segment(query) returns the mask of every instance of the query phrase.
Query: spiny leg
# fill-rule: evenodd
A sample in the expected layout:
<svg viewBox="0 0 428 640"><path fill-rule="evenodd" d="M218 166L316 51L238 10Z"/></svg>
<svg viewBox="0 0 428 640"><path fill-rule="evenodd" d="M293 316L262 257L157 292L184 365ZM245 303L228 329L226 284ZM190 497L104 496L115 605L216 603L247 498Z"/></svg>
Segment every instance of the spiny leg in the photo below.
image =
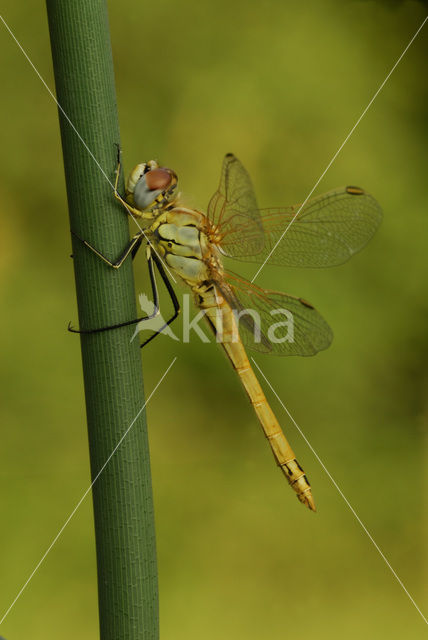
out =
<svg viewBox="0 0 428 640"><path fill-rule="evenodd" d="M127 203L125 199L120 195L117 188L120 175L121 167L121 152L120 147L121 146L117 145L117 165L115 179L114 189L113 193L115 198L119 201L129 214L138 218L143 217L141 211Z"/></svg>
<svg viewBox="0 0 428 640"><path fill-rule="evenodd" d="M161 261L155 252L152 255L153 260L164 283L169 294L174 307L174 312L171 318L168 319L162 327L140 345L141 349L145 346L155 338L169 325L177 318L180 312L180 305L178 299L165 271Z"/></svg>
<svg viewBox="0 0 428 640"><path fill-rule="evenodd" d="M134 258L139 248L140 248L144 233L141 231L137 232L129 242L125 248L116 261L113 262L111 261L99 251L85 240L80 237L71 229L71 233L96 255L112 268L117 269L121 267L128 255L132 252L132 257Z"/></svg>
<svg viewBox="0 0 428 640"><path fill-rule="evenodd" d="M131 256L131 257L133 261L137 253L141 246L141 244L143 240L143 236L141 233L140 236L137 240L133 248L132 247ZM153 247L150 243L150 248L153 249Z"/></svg>
<svg viewBox="0 0 428 640"><path fill-rule="evenodd" d="M152 254L151 246L147 246L147 259L150 279L153 297L154 309L152 314L129 321L95 329L87 330L76 330L69 324L68 329L70 332L77 333L91 334L119 328L139 323L140 322L152 319L159 314L159 298L153 265L154 254ZM141 236L134 242L131 241L126 250L126 257L132 249L134 258L142 240ZM92 250L109 265L115 267L116 263L112 263L96 250L83 240L81 241ZM123 264L124 257L120 264Z"/></svg>

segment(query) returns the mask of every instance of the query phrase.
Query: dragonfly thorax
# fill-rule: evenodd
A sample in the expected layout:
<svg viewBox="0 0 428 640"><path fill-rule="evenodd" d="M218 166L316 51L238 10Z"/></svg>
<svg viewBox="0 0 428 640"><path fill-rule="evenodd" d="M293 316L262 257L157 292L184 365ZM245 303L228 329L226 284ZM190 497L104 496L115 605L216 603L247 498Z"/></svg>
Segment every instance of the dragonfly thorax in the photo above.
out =
<svg viewBox="0 0 428 640"><path fill-rule="evenodd" d="M197 283L207 279L208 269L205 259L208 249L208 241L203 229L203 215L195 211L180 207L176 207L170 211L166 211L160 216L152 227L154 241L165 261L172 269L192 287Z"/></svg>

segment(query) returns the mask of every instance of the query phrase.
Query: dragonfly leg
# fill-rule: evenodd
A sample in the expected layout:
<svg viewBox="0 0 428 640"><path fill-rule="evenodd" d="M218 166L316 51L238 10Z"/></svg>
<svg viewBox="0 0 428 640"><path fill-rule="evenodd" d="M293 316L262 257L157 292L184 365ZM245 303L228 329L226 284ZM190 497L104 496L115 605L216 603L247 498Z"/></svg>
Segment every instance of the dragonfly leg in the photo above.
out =
<svg viewBox="0 0 428 640"><path fill-rule="evenodd" d="M157 316L159 312L159 296L153 266L154 261L159 259L153 254L150 246L147 246L147 257L150 280L153 296L154 309L152 314L129 321L95 329L83 330L74 329L69 323L68 331L75 333L82 333L87 334L98 333L131 325L136 324L143 321L150 320ZM126 256L132 251L134 257L141 243L142 239L141 236L132 244L131 249L128 245ZM110 265L115 266L113 263L111 263L89 245L84 243L90 248ZM124 259L123 257L122 264Z"/></svg>
<svg viewBox="0 0 428 640"><path fill-rule="evenodd" d="M121 146L117 145L117 166L115 176L115 181L113 193L115 198L117 199L126 210L131 215L139 218L144 217L139 209L131 206L119 193L117 188L120 175L121 167L121 152L120 147Z"/></svg>
<svg viewBox="0 0 428 640"><path fill-rule="evenodd" d="M164 325L151 336L140 345L141 349L145 346L155 338L168 326L177 318L180 312L180 305L178 299L165 271L161 261L157 254L153 251L152 256L153 261L156 266L169 294L174 307L174 312L172 316L166 321Z"/></svg>
<svg viewBox="0 0 428 640"><path fill-rule="evenodd" d="M130 253L132 253L132 258L134 258L137 252L141 245L144 234L144 232L140 231L134 235L116 261L111 261L99 251L88 242L80 237L80 236L71 229L71 233L102 260L111 267L115 269L120 268Z"/></svg>

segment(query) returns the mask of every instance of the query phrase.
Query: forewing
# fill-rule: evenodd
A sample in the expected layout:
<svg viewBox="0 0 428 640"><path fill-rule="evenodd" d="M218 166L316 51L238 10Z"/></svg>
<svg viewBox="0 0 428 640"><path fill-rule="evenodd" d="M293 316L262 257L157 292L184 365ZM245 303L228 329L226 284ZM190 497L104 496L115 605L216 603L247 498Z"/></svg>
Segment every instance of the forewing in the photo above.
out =
<svg viewBox="0 0 428 640"><path fill-rule="evenodd" d="M262 289L229 273L227 280L217 283L220 292L234 310L238 323L240 336L246 348L265 353L286 356L290 355L309 356L327 348L331 343L333 335L329 326L323 318L310 303L298 298L279 292Z"/></svg>
<svg viewBox="0 0 428 640"><path fill-rule="evenodd" d="M264 232L264 241L258 252L254 250L260 231L252 222L240 228L240 238L225 236L221 245L224 254L237 259L253 262L264 262L267 258L269 264L293 267L325 267L338 265L346 261L365 246L379 226L382 218L382 211L376 200L362 189L355 187L346 187L334 190L310 200L304 206L296 205L285 208L272 208L259 210Z"/></svg>
<svg viewBox="0 0 428 640"><path fill-rule="evenodd" d="M221 245L226 251L230 244L233 248L234 257L242 257L246 254L255 255L261 253L264 245L263 228L252 183L249 174L237 158L232 154L227 154L224 158L220 182L218 189L209 202L207 213L209 218L224 238ZM240 238L243 230L250 230L244 245L244 253L240 253Z"/></svg>

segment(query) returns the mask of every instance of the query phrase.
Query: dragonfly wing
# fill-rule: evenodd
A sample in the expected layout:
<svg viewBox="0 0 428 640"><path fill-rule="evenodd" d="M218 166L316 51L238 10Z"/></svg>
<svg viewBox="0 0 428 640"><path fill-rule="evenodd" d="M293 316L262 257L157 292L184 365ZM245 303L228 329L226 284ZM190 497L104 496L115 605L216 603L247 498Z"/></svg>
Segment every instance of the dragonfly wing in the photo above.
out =
<svg viewBox="0 0 428 640"><path fill-rule="evenodd" d="M209 218L225 239L220 245L226 250L230 243L233 247L234 257L242 257L246 254L251 255L261 253L264 245L263 228L251 179L247 171L236 157L230 153L225 156L223 163L220 182L218 189L209 202L207 213ZM250 230L243 249L243 254L239 251L240 239L243 230Z"/></svg>
<svg viewBox="0 0 428 640"><path fill-rule="evenodd" d="M268 258L271 264L293 267L325 267L338 265L346 261L365 246L379 226L382 218L382 211L376 200L362 189L355 187L343 187L309 200L304 206L296 205L285 208L274 208L258 210L264 233L263 245L259 239L260 229L251 220L245 225L241 225L239 237L228 231L220 244L225 255L238 259L251 262L262 262ZM259 252L253 249L260 247Z"/></svg>
<svg viewBox="0 0 428 640"><path fill-rule="evenodd" d="M302 299L279 292L262 289L232 274L228 274L228 278L222 282L216 283L220 292L233 309L238 323L240 336L245 346L250 349L261 352L284 356L288 355L311 356L322 350L326 349L331 343L333 335L331 328L311 304Z"/></svg>

